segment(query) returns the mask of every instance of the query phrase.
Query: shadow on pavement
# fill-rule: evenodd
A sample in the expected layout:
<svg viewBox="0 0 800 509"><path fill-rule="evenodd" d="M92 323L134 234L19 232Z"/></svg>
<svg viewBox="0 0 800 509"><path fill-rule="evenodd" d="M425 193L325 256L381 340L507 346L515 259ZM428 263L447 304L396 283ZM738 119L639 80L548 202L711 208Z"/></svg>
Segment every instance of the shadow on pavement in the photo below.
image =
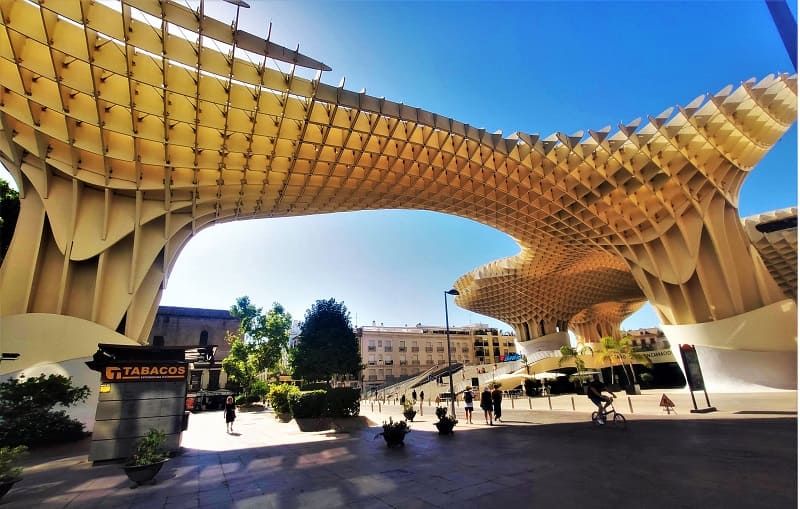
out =
<svg viewBox="0 0 800 509"><path fill-rule="evenodd" d="M157 478L157 483L133 490L119 465L90 466L85 455L58 457L27 469L22 480L3 500L5 508L58 507L283 507L493 507L506 503L527 506L578 507L597 502L598 486L602 486L602 506L620 508L700 507L723 508L797 507L797 421L793 418L662 420L629 420L627 431L609 433L586 422L458 428L453 436L441 437L429 422L414 424L403 448L388 449L382 440L373 440L381 426L358 429L349 434L325 433L315 435L316 441L281 443L282 431L288 434L294 424L284 424L263 413L237 434L260 440L263 432L265 446L244 449L233 444L228 450L187 449L168 462ZM216 435L207 437L208 443L225 439Z"/></svg>

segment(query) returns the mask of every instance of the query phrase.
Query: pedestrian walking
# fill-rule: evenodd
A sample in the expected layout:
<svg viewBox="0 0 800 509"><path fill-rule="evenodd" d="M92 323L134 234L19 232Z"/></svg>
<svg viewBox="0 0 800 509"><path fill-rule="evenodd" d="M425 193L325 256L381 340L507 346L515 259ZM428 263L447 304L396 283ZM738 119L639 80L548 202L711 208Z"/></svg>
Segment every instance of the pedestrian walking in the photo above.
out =
<svg viewBox="0 0 800 509"><path fill-rule="evenodd" d="M480 401L480 405L484 412L484 415L486 420L486 424L493 425L492 418L492 396L488 386L485 386L481 395Z"/></svg>
<svg viewBox="0 0 800 509"><path fill-rule="evenodd" d="M226 420L227 433L233 433L233 424L236 417L235 411L236 407L235 406L234 399L232 396L228 396L225 403L224 412L225 422Z"/></svg>
<svg viewBox="0 0 800 509"><path fill-rule="evenodd" d="M416 402L417 400L417 393L415 389L412 392L412 398L413 402Z"/></svg>
<svg viewBox="0 0 800 509"><path fill-rule="evenodd" d="M424 395L424 391L421 391L419 395L420 399L420 414L422 417L423 413Z"/></svg>
<svg viewBox="0 0 800 509"><path fill-rule="evenodd" d="M403 406L405 405L406 398L404 393L400 398L400 405Z"/></svg>
<svg viewBox="0 0 800 509"><path fill-rule="evenodd" d="M474 395L471 390L471 386L467 386L464 392L463 397L465 408L465 414L467 424L472 424L472 420Z"/></svg>
<svg viewBox="0 0 800 509"><path fill-rule="evenodd" d="M502 396L502 392L499 384L495 384L494 390L492 392L492 401L494 412L495 422L501 422L502 411L501 408Z"/></svg>

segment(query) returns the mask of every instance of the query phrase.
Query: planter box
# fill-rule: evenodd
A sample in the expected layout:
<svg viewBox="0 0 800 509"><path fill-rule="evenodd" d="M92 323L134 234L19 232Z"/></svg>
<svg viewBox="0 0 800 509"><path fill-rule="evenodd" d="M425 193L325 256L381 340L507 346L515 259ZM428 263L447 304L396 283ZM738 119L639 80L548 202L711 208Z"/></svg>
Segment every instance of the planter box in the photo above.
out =
<svg viewBox="0 0 800 509"><path fill-rule="evenodd" d="M19 477L12 479L0 480L0 499L12 488L15 483L19 482L23 478Z"/></svg>
<svg viewBox="0 0 800 509"><path fill-rule="evenodd" d="M156 463L146 465L134 466L124 466L125 472L129 479L139 485L147 482L153 479L161 469L163 464L169 460L165 459Z"/></svg>
<svg viewBox="0 0 800 509"><path fill-rule="evenodd" d="M453 430L455 423L453 422L445 422L439 421L435 423L440 435L445 435L454 433Z"/></svg>

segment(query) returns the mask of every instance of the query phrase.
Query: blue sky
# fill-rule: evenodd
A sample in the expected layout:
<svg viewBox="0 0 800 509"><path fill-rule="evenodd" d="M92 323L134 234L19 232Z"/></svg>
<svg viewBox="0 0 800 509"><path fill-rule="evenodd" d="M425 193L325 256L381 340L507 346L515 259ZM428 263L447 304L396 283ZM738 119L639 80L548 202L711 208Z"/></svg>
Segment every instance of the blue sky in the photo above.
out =
<svg viewBox="0 0 800 509"><path fill-rule="evenodd" d="M323 74L323 81L335 85L345 76L347 88L433 111L490 131L548 134L601 128L653 114L754 77L794 71L764 1L708 2L332 2L248 0L252 7L241 12L240 28L265 37L269 20L273 22L271 41L300 51L334 68ZM331 298L344 302L359 325L375 323L388 325L444 324L443 293L463 274L483 264L519 252L515 243L507 235L468 220L424 211L375 211L241 222L217 226L199 233L184 249L169 280L161 304L228 309L238 295L247 295L262 308L278 300L299 320L316 299ZM740 197L741 217L797 205L797 129L795 125L749 176ZM507 324L456 307L450 300L450 325L485 322L510 331ZM660 325L648 305L622 324L627 329ZM221 1L207 1L205 13L226 21L233 19L235 7Z"/></svg>

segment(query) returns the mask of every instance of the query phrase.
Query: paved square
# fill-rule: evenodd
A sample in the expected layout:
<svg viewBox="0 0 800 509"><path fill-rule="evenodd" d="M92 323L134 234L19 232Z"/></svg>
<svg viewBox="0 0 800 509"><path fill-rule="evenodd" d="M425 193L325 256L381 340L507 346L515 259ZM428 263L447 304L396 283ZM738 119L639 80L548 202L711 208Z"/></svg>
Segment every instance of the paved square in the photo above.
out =
<svg viewBox="0 0 800 509"><path fill-rule="evenodd" d="M473 425L458 424L453 436L438 436L432 407L414 421L404 448L388 449L381 438L375 439L380 426L344 431L301 432L295 422L283 423L270 411L239 413L233 435L226 434L222 412L193 414L183 440L183 453L167 462L153 484L132 489L119 464L92 466L87 459L89 441L32 453L24 477L0 503L7 508L230 508L368 508L501 507L728 508L797 508L797 441L796 392L741 396L711 396L720 411L712 414L688 414L685 396L671 395L678 405L679 415L659 415L655 406L641 403L661 394L633 398L634 415L626 412L627 402L618 403L618 409L628 415L627 430L591 426L588 419L589 406L576 396L576 411L571 411L571 397L552 398L553 411L540 409L545 400L517 401L513 410L506 404L503 422L489 427L476 412ZM364 403L363 415L376 422L401 413L398 405L378 406Z"/></svg>

